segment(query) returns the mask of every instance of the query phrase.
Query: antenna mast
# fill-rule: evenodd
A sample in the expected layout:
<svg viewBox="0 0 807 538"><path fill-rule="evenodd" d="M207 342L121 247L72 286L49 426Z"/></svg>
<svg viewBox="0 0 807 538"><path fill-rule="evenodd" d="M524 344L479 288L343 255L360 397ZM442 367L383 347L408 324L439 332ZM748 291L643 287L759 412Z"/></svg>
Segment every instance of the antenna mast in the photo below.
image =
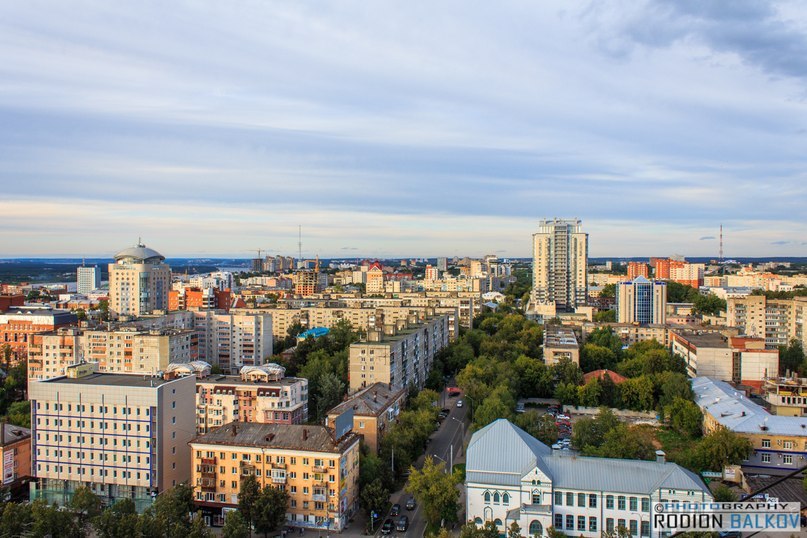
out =
<svg viewBox="0 0 807 538"><path fill-rule="evenodd" d="M298 267L302 260L302 246L301 229L301 225L298 225Z"/></svg>
<svg viewBox="0 0 807 538"><path fill-rule="evenodd" d="M725 274L725 269L723 249L723 227L721 222L720 226L719 243L719 263L721 267L721 273Z"/></svg>

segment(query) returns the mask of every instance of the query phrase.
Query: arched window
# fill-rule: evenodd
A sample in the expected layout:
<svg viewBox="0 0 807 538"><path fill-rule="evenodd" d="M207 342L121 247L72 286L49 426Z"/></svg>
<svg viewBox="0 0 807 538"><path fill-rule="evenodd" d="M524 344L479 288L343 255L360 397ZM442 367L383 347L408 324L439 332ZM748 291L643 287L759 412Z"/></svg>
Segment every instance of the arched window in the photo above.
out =
<svg viewBox="0 0 807 538"><path fill-rule="evenodd" d="M533 489L532 492L532 504L540 504L540 491L537 489Z"/></svg>
<svg viewBox="0 0 807 538"><path fill-rule="evenodd" d="M498 492L495 492L493 496L493 500L494 504L499 504L500 502L500 496Z"/></svg>
<svg viewBox="0 0 807 538"><path fill-rule="evenodd" d="M496 526L498 528L502 526L502 521L498 518L494 520L495 527Z"/></svg>
<svg viewBox="0 0 807 538"><path fill-rule="evenodd" d="M510 498L509 494L505 492L502 497L502 501L505 505L509 504L510 500Z"/></svg>
<svg viewBox="0 0 807 538"><path fill-rule="evenodd" d="M491 499L491 497L490 493L486 491L484 494L484 502L486 503L490 503Z"/></svg>
<svg viewBox="0 0 807 538"><path fill-rule="evenodd" d="M483 523L482 519L478 517L477 516L474 520L474 523L479 526L481 526Z"/></svg>
<svg viewBox="0 0 807 538"><path fill-rule="evenodd" d="M532 537L541 536L543 531L541 522L537 520L532 520L529 526L529 535Z"/></svg>

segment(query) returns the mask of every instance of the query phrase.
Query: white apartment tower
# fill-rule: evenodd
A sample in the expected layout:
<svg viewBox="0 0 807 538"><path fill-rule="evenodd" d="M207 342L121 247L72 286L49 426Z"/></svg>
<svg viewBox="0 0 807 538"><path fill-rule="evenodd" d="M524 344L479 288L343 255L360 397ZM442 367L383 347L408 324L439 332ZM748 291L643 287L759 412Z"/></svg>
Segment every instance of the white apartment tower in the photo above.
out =
<svg viewBox="0 0 807 538"><path fill-rule="evenodd" d="M124 250L115 255L113 263L109 264L109 311L115 315L138 316L149 314L155 310L168 310L168 294L171 283L171 269L164 261L166 257L140 243L138 245Z"/></svg>
<svg viewBox="0 0 807 538"><path fill-rule="evenodd" d="M94 290L99 289L101 285L101 273L100 269L97 265L91 266L85 266L83 265L77 268L77 293L84 295L88 294Z"/></svg>
<svg viewBox="0 0 807 538"><path fill-rule="evenodd" d="M533 235L533 283L532 302L541 305L554 304L558 310L574 310L577 306L585 306L587 298L587 281L588 235L582 231L582 222L578 219L555 219L541 221L538 232Z"/></svg>

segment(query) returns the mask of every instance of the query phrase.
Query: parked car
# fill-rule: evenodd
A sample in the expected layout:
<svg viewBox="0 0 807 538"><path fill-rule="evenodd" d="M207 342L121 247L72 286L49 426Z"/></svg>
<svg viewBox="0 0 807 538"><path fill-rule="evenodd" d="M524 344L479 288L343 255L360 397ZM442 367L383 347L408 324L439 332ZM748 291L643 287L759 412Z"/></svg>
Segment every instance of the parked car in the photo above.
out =
<svg viewBox="0 0 807 538"><path fill-rule="evenodd" d="M405 532L408 528L409 523L409 519L407 515L402 515L398 520L396 527L396 530L400 532Z"/></svg>
<svg viewBox="0 0 807 538"><path fill-rule="evenodd" d="M462 400L458 400L456 404L456 407L460 408L463 407L463 402Z"/></svg>
<svg viewBox="0 0 807 538"><path fill-rule="evenodd" d="M394 525L392 519L387 518L384 522L382 526L381 531L382 535L388 535L393 531L394 527Z"/></svg>
<svg viewBox="0 0 807 538"><path fill-rule="evenodd" d="M449 415L451 411L449 408L443 408L442 410L441 408L441 413L443 413L447 415Z"/></svg>
<svg viewBox="0 0 807 538"><path fill-rule="evenodd" d="M407 510L414 510L416 506L416 502L414 498L410 496L407 500L405 506Z"/></svg>
<svg viewBox="0 0 807 538"><path fill-rule="evenodd" d="M396 503L394 505L393 503L390 513L390 515L394 517L399 515L401 507L400 504Z"/></svg>

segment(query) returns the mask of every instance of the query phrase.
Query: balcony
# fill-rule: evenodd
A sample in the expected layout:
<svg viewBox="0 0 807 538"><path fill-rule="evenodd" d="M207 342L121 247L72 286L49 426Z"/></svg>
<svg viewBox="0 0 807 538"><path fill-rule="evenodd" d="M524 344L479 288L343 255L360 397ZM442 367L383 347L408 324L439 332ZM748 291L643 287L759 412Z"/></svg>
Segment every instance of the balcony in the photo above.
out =
<svg viewBox="0 0 807 538"><path fill-rule="evenodd" d="M279 484L285 484L286 482L286 476L284 475L280 476L274 475L272 475L272 483Z"/></svg>
<svg viewBox="0 0 807 538"><path fill-rule="evenodd" d="M313 494L312 497L313 501L318 502L326 502L326 495L324 494Z"/></svg>
<svg viewBox="0 0 807 538"><path fill-rule="evenodd" d="M313 468L313 472L316 473L326 473L327 471L325 467L321 466L314 466Z"/></svg>

